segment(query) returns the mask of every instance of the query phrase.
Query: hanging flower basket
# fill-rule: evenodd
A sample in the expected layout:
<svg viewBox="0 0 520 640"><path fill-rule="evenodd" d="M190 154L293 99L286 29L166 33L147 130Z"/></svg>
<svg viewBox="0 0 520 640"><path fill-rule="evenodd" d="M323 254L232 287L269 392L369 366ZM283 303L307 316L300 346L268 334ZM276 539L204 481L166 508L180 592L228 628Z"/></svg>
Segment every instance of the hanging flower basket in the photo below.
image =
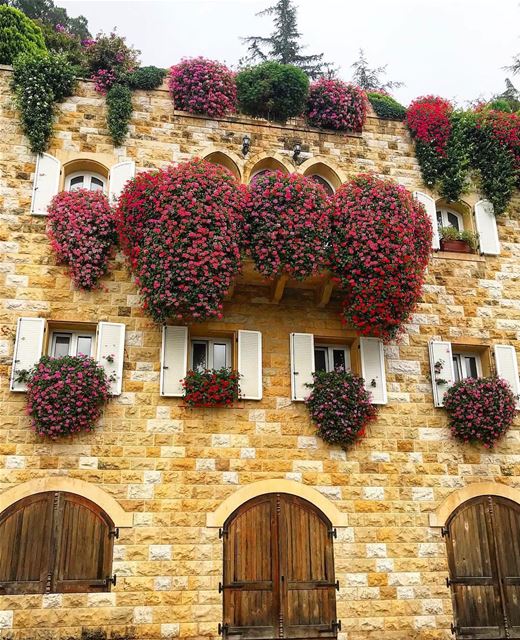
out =
<svg viewBox="0 0 520 640"><path fill-rule="evenodd" d="M452 435L463 443L482 444L487 448L492 448L512 424L516 410L516 399L509 385L505 380L494 377L486 378L466 378L456 383L448 389L444 396L443 402L448 415L449 424Z"/></svg>
<svg viewBox="0 0 520 640"><path fill-rule="evenodd" d="M75 286L80 289L91 290L97 286L100 278L107 272L109 259L117 241L114 212L103 192L80 189L78 190L61 192L54 197L48 209L48 233L52 247L60 262L69 266L71 276Z"/></svg>
<svg viewBox="0 0 520 640"><path fill-rule="evenodd" d="M228 368L223 368L219 370L206 370L201 372L197 371L189 370L182 383L184 390L184 401L187 406L192 407L228 407L238 400L240 395L239 378L239 374Z"/></svg>
<svg viewBox="0 0 520 640"><path fill-rule="evenodd" d="M118 201L117 220L120 243L128 257L144 302L144 306L155 321L163 322L168 318L199 321L212 317L220 317L224 297L240 267L240 252L239 248L242 213L245 203L246 192L226 169L201 160L196 160L158 171L141 173L127 184Z"/></svg>
<svg viewBox="0 0 520 640"><path fill-rule="evenodd" d="M249 188L250 196L245 214L245 226L244 239L246 248L254 261L258 272L267 277L273 277L284 273L298 280L302 280L318 272L325 264L327 244L329 240L330 230L328 199L323 187L310 178L297 174L285 174L280 171L264 173L251 183Z"/></svg>
<svg viewBox="0 0 520 640"><path fill-rule="evenodd" d="M360 175L342 186L332 198L332 217L330 267L347 292L342 311L343 320L364 335L372 335L387 340L393 338L406 321L420 298L431 249L432 228L430 220L424 209L405 188L391 181L380 179L372 175Z"/></svg>
<svg viewBox="0 0 520 640"><path fill-rule="evenodd" d="M66 356L59 358L43 356L33 369L23 374L27 382L27 413L31 416L33 429L41 436L48 436L52 439L84 431L92 431L101 414L102 409L110 397L109 388L109 380L103 368L92 358L85 356Z"/></svg>
<svg viewBox="0 0 520 640"><path fill-rule="evenodd" d="M317 434L327 443L341 446L345 448L351 446L364 436L367 425L377 417L377 409L371 402L370 394L365 388L363 379L348 371L337 370L330 372L317 372L313 374L313 383L309 385L311 393L305 402L311 417L317 428Z"/></svg>

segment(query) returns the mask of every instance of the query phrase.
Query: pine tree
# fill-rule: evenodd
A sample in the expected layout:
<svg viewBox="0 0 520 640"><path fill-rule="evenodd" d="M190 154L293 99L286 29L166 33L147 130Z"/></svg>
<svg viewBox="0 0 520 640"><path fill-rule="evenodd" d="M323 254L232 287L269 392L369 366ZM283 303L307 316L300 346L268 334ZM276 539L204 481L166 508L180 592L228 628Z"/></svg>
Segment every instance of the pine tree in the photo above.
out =
<svg viewBox="0 0 520 640"><path fill-rule="evenodd" d="M384 82L382 76L386 75L386 71L387 65L373 68L369 67L367 58L365 57L364 50L360 48L358 60L351 65L354 69L353 78L353 82L362 88L366 91L381 91L385 92L403 86L403 82L393 81Z"/></svg>
<svg viewBox="0 0 520 640"><path fill-rule="evenodd" d="M334 75L334 69L330 63L323 62L323 54L303 55L301 52L304 47L299 43L302 35L298 30L297 23L297 8L291 0L280 0L276 3L255 15L262 16L273 16L274 30L269 37L259 36L250 36L241 39L248 44L248 54L239 61L241 66L260 61L272 60L285 64L291 64L304 70L312 79L324 75Z"/></svg>

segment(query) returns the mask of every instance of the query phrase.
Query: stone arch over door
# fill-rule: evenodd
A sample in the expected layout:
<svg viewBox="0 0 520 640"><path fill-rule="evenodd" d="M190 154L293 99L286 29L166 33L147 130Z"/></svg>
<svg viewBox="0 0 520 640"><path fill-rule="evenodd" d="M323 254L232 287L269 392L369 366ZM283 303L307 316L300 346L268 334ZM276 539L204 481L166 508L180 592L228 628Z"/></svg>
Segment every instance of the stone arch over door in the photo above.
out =
<svg viewBox="0 0 520 640"><path fill-rule="evenodd" d="M212 145L203 150L200 155L202 159L221 166L225 168L236 178L238 182L242 182L242 177L244 161L239 156L239 155L229 150Z"/></svg>
<svg viewBox="0 0 520 640"><path fill-rule="evenodd" d="M279 170L285 173L290 173L295 171L294 166L289 162L288 158L277 152L268 155L261 153L255 155L249 159L245 168L243 178L245 183L249 184L254 176L258 173L265 171L272 171Z"/></svg>

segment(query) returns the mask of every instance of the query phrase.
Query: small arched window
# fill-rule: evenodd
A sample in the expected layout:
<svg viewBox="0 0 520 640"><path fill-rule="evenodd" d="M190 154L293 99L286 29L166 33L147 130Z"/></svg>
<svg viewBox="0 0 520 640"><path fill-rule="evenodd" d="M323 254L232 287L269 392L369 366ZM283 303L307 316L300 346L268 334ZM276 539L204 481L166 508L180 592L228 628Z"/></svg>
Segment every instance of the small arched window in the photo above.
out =
<svg viewBox="0 0 520 640"><path fill-rule="evenodd" d="M458 231L464 231L464 226L463 217L460 213L453 210L448 209L444 208L437 208L437 221L439 227L454 227Z"/></svg>
<svg viewBox="0 0 520 640"><path fill-rule="evenodd" d="M330 182L320 175L318 174L313 174L309 176L313 181L314 181L322 186L327 194L329 196L333 195L335 191L333 187Z"/></svg>
<svg viewBox="0 0 520 640"><path fill-rule="evenodd" d="M107 181L105 177L100 174L91 172L81 171L77 171L66 176L65 183L65 191L71 191L79 189L85 189L93 191L99 191L106 192L107 188Z"/></svg>
<svg viewBox="0 0 520 640"><path fill-rule="evenodd" d="M463 503L449 518L446 530L449 568L455 619L454 627L457 638L479 639L490 638L500 639L520 637L520 505L501 497L488 495L475 498Z"/></svg>
<svg viewBox="0 0 520 640"><path fill-rule="evenodd" d="M0 514L0 594L62 593L110 591L114 533L114 525L106 513L92 502L78 495L64 492L43 492L20 500Z"/></svg>
<svg viewBox="0 0 520 640"><path fill-rule="evenodd" d="M227 520L223 528L224 549L223 586L224 632L228 637L253 638L336 638L338 629L336 618L336 592L331 524L327 517L309 502L296 496L282 493L263 495L248 501L236 510Z"/></svg>

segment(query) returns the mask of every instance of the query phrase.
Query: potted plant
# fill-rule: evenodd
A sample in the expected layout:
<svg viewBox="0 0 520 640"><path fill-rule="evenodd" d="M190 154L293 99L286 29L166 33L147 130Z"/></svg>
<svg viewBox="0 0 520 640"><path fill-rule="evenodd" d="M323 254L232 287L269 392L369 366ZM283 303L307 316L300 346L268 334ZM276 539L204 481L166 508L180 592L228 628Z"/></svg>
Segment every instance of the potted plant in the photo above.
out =
<svg viewBox="0 0 520 640"><path fill-rule="evenodd" d="M440 247L442 251L447 251L465 253L474 253L477 247L477 234L467 231L458 231L453 225L439 228L440 240Z"/></svg>
<svg viewBox="0 0 520 640"><path fill-rule="evenodd" d="M221 407L232 406L240 397L239 374L235 371L225 367L218 370L209 370L199 371L189 370L186 376L182 382L184 390L184 401L187 406L192 407Z"/></svg>

